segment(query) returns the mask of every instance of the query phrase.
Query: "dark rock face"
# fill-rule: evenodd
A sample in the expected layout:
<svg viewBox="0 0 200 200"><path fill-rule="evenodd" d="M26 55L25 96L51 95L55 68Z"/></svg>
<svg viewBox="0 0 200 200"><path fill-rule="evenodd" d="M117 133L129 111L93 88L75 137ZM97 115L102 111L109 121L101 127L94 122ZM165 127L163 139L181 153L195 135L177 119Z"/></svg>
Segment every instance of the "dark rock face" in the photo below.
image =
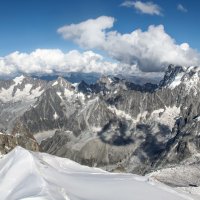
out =
<svg viewBox="0 0 200 200"><path fill-rule="evenodd" d="M34 98L27 98L25 102L23 99L13 102L6 102L2 100L2 107L5 113L10 113L14 106L16 110L20 110L12 119L9 130L14 130L22 136L26 137L32 135L36 138L47 133L40 145L45 152L72 159L78 162L92 166L98 166L110 171L123 171L144 174L158 168L174 165L181 163L200 151L200 138L199 134L200 126L200 104L199 100L200 92L200 76L199 69L195 67L184 68L170 65L163 79L158 85L151 84L137 85L118 78L102 76L95 84L88 84L82 81L81 83L75 86L64 79L60 78L54 81L48 82L41 82L39 85L32 83L32 87L26 85L20 86L24 81L24 78L17 87L28 88L38 88ZM8 127L5 120L1 119L2 129ZM52 137L48 137L48 131L56 131ZM3 85L2 88L7 90L11 87ZM19 94L19 90L16 90L14 96ZM16 80L8 84L16 84ZM29 93L36 90L32 89L27 93Z"/></svg>
<svg viewBox="0 0 200 200"><path fill-rule="evenodd" d="M28 129L23 126L20 122L16 122L14 129L13 129L11 134L1 133L0 134L0 154L5 154L9 152L17 146L20 146L29 150L33 151L37 151L41 150L37 142L33 136L34 135L31 135Z"/></svg>
<svg viewBox="0 0 200 200"><path fill-rule="evenodd" d="M85 94L90 94L92 91L92 89L90 85L83 81L81 81L78 85L78 91L79 91Z"/></svg>
<svg viewBox="0 0 200 200"><path fill-rule="evenodd" d="M164 86L168 85L173 82L178 74L183 73L184 73L184 70L182 66L177 66L169 65L167 70L165 74L163 79L161 80L159 85L160 87L164 87Z"/></svg>
<svg viewBox="0 0 200 200"><path fill-rule="evenodd" d="M29 150L34 151L39 151L40 149L38 144L35 139L28 136L22 135L14 135L2 134L1 132L0 137L0 154L6 154L8 153L17 146L20 146Z"/></svg>

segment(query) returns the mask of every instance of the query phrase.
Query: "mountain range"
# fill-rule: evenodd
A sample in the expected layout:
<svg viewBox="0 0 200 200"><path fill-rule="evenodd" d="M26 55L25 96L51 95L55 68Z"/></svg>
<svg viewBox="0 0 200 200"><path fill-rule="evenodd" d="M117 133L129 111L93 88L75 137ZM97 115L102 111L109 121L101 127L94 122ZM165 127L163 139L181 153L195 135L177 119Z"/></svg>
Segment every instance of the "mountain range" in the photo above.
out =
<svg viewBox="0 0 200 200"><path fill-rule="evenodd" d="M200 161L200 104L199 100L200 96L200 72L199 68L194 66L188 67L176 66L170 65L166 71L164 76L159 84L146 83L144 85L133 83L119 77L103 76L94 83L88 83L84 81L77 83L71 83L62 77L49 81L22 75L11 80L0 80L0 153L5 154L18 145L34 151L41 151L62 157L69 158L79 163L93 167L98 167L108 171L117 172L127 172L139 174L150 174L159 180L171 185L176 185L177 187L200 186L198 168ZM173 170L175 174L182 176L181 182L173 179L166 170ZM181 168L190 171L191 167L196 171L188 178L184 173L180 174Z"/></svg>

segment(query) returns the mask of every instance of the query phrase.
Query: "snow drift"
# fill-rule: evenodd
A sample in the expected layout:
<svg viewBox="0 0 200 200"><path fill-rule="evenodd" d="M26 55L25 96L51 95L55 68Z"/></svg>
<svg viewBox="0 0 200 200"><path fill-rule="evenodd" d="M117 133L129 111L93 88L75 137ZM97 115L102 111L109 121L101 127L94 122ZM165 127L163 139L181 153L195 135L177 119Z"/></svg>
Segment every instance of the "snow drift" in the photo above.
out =
<svg viewBox="0 0 200 200"><path fill-rule="evenodd" d="M145 177L129 174L123 174L109 173L99 169L82 166L68 159L57 157L43 153L37 153L31 152L20 147L16 147L14 150L0 159L0 188L1 200L40 200L50 199L63 200L140 200L174 200L193 199L193 198L177 192L169 187L159 183L154 182Z"/></svg>

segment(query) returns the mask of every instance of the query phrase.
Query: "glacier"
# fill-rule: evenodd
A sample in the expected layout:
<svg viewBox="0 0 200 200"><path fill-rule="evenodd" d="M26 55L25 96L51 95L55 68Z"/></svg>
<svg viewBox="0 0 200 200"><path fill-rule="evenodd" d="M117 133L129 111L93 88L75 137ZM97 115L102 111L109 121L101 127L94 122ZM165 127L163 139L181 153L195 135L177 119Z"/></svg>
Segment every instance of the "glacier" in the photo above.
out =
<svg viewBox="0 0 200 200"><path fill-rule="evenodd" d="M8 154L1 157L0 160L0 188L1 200L54 200L52 199L61 200L161 200L197 200L197 198L185 193L176 190L170 187L155 181L147 176L140 176L131 174L119 173L110 173L100 169L83 166L66 158L62 158L51 155L45 153L33 152L24 149L18 146Z"/></svg>

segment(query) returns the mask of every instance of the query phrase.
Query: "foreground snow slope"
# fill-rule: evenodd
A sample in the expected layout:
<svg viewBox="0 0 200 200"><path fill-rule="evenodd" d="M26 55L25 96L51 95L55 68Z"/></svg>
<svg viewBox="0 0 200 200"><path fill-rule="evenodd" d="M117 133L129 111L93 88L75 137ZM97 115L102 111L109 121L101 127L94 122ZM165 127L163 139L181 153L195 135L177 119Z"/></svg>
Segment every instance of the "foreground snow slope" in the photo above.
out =
<svg viewBox="0 0 200 200"><path fill-rule="evenodd" d="M192 200L193 198L178 193L169 187L164 185L148 181L148 178L129 174L114 174L103 171L99 169L82 166L68 159L57 157L42 153L34 153L26 150L20 147L16 147L12 152L0 159L0 200L34 200L42 199L71 200L148 200L181 200L185 199Z"/></svg>

